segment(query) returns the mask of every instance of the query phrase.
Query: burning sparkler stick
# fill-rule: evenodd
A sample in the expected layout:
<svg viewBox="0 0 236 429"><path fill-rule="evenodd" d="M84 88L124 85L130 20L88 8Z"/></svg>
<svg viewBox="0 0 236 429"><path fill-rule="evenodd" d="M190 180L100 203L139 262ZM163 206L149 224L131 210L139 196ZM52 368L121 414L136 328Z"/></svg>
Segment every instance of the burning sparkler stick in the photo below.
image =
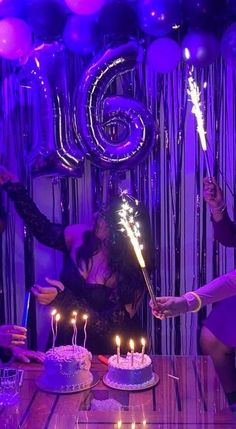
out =
<svg viewBox="0 0 236 429"><path fill-rule="evenodd" d="M155 296L152 284L147 271L145 261L142 254L142 247L140 243L139 244L139 239L141 236L139 229L139 223L135 221L135 214L133 213L133 209L125 198L123 198L122 206L120 211L119 209L120 223L123 227L122 231L126 231L127 234L131 242L141 269L144 277L145 283L147 287L150 296L154 305L156 302Z"/></svg>
<svg viewBox="0 0 236 429"><path fill-rule="evenodd" d="M212 177L211 172L208 155L207 149L206 132L204 128L204 120L202 110L201 111L200 92L198 86L193 77L192 72L193 71L190 71L188 79L188 83L189 87L187 90L187 92L190 96L193 105L192 109L192 113L195 115L197 124L197 129L204 154L205 158L207 173L209 177Z"/></svg>

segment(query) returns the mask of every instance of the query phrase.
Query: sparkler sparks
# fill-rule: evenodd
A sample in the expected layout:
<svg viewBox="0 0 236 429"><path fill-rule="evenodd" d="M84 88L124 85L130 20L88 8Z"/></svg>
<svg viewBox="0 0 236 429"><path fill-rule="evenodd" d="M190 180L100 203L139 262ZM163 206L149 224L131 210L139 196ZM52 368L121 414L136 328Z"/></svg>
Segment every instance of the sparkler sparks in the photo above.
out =
<svg viewBox="0 0 236 429"><path fill-rule="evenodd" d="M207 149L206 132L204 128L204 121L203 114L201 109L200 92L199 88L193 77L192 72L193 71L190 71L188 79L188 83L189 87L187 90L187 92L191 99L191 101L193 105L192 109L192 113L195 115L197 124L197 132L198 132L202 148L204 152L206 164L207 172L208 176L211 177L210 167L207 153Z"/></svg>
<svg viewBox="0 0 236 429"><path fill-rule="evenodd" d="M134 210L129 204L126 198L123 196L121 208L118 213L120 217L120 222L119 222L122 226L121 230L126 232L131 242L136 256L144 277L147 288L151 298L152 302L155 303L155 297L152 284L149 277L148 273L146 269L146 266L144 258L142 254L142 245L138 242L141 237L140 228L140 223L136 222L135 217L137 216L137 212L134 212ZM135 199L135 204L138 205L136 201Z"/></svg>

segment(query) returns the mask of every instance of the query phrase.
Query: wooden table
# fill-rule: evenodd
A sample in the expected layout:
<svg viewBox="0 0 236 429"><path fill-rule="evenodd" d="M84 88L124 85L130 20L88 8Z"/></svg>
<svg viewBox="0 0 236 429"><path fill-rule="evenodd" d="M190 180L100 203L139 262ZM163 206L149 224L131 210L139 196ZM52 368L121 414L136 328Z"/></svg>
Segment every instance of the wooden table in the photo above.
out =
<svg viewBox="0 0 236 429"><path fill-rule="evenodd" d="M40 365L33 364L27 365L17 365L25 370L24 375L24 380L20 393L20 401L17 405L0 409L0 429L9 429L107 429L116 428L129 429L173 429L177 428L188 429L230 429L236 427L236 414L231 413L227 405L225 397L216 375L210 359L205 357L164 357L154 356L153 361L154 370L160 377L160 383L154 388L140 392L132 392L120 391L108 388L101 381L92 389L80 393L63 395L44 393L37 388L35 382L42 369ZM112 399L122 404L122 410L98 411L91 410L91 404L94 404L94 399L98 401L104 401L108 399ZM102 377L106 371L106 367L94 357L92 369ZM99 402L101 406L108 402ZM122 420L122 425L118 424L118 420ZM173 375L179 379L173 378L168 375Z"/></svg>

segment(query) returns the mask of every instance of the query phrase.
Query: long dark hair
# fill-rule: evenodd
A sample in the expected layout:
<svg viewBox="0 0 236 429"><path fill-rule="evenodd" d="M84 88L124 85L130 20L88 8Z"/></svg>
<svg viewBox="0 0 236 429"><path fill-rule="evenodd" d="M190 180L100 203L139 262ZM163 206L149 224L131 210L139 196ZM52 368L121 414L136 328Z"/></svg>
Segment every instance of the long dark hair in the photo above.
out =
<svg viewBox="0 0 236 429"><path fill-rule="evenodd" d="M117 290L122 304L135 304L143 292L145 286L143 276L136 257L130 240L125 233L121 232L119 213L118 213L121 208L122 201L120 197L116 197L105 210L104 207L98 215L98 218L102 216L107 221L110 231L110 236L107 243L108 255L108 264L111 274L116 274L118 281ZM137 210L136 206L137 215L136 220L140 223L142 240L144 247L143 253L148 271L151 272L154 267L154 249L152 241L149 218L147 211L140 203ZM101 241L96 235L96 224L93 231L86 231L84 235L84 240L77 252L77 263L80 268L83 260L88 270L92 256L100 249Z"/></svg>

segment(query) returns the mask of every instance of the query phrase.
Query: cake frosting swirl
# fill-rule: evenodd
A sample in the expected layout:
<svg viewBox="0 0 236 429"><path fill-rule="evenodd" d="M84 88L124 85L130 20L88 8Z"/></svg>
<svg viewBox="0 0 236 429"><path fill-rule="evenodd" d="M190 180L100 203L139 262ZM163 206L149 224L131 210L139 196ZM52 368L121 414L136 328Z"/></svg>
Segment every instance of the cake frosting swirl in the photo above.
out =
<svg viewBox="0 0 236 429"><path fill-rule="evenodd" d="M85 347L68 345L53 348L49 350L46 354L43 373L39 381L39 387L48 391L61 393L74 392L89 387L93 380L93 376L90 371L92 356L90 352Z"/></svg>

